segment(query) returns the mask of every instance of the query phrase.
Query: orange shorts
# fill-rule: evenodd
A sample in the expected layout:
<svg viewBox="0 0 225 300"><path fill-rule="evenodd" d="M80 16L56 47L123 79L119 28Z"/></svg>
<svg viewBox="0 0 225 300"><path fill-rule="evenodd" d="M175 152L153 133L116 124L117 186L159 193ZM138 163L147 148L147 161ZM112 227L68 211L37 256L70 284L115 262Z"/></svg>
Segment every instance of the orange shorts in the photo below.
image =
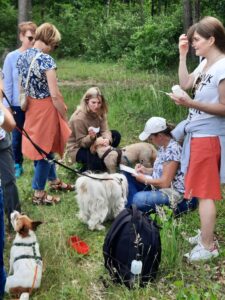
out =
<svg viewBox="0 0 225 300"><path fill-rule="evenodd" d="M192 138L191 143L191 150L189 166L185 178L185 193L184 198L189 199L193 197L197 197L201 199L206 199L219 200L222 198L220 184L220 157L221 153L220 146L220 142L218 137L201 137L199 138Z"/></svg>

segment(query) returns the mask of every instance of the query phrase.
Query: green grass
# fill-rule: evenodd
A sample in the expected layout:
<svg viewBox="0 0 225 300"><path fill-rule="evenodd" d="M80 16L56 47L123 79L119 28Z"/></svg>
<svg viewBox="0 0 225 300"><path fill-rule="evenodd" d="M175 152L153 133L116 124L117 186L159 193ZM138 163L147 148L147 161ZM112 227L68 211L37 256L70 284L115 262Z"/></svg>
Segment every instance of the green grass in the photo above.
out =
<svg viewBox="0 0 225 300"><path fill-rule="evenodd" d="M112 284L103 264L102 248L106 232L92 232L88 230L86 225L80 223L76 216L78 210L74 193L60 193L61 201L58 205L50 207L32 206L32 199L31 179L33 174L32 161L25 160L25 174L18 180L18 184L23 211L27 213L32 219L45 221L39 228L37 233L44 264L44 269L41 288L33 295L31 299L46 300L76 300L103 299L107 300L126 299L142 300L167 299L225 299L225 250L224 245L225 211L223 202L217 203L218 209L218 219L216 229L220 243L220 256L215 260L194 265L187 264L181 256L191 248L183 237L195 234L194 230L199 228L199 220L197 211L184 216L178 219L174 219L167 214L167 221L161 221L162 259L158 276L156 283L150 283L146 288L129 290L122 286ZM170 91L171 86L177 82L176 70L166 75L156 73L152 74L127 71L120 65L86 63L78 61L58 61L58 75L63 95L68 106L68 115L71 115L85 90L92 85L98 85L101 89L109 103L109 120L110 128L119 130L122 135L122 145L138 141L138 136L148 118L154 115L163 116L172 122L177 123L185 117L186 110L174 105L168 97L158 92L158 90ZM67 239L74 234L78 235L90 245L90 252L88 256L80 256L67 245ZM59 176L67 182L74 183L76 179L74 174L60 167L58 171ZM8 260L11 241L6 240L5 261L8 270ZM110 228L109 221L105 227ZM5 299L10 299L7 295Z"/></svg>

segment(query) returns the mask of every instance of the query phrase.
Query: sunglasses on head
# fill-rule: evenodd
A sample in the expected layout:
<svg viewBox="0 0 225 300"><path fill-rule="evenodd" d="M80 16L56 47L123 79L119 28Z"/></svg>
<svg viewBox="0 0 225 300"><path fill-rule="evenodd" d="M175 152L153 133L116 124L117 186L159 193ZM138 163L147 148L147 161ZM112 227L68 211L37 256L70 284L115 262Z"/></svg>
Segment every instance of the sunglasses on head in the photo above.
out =
<svg viewBox="0 0 225 300"><path fill-rule="evenodd" d="M34 38L33 36L26 36L29 41L31 42L35 39Z"/></svg>

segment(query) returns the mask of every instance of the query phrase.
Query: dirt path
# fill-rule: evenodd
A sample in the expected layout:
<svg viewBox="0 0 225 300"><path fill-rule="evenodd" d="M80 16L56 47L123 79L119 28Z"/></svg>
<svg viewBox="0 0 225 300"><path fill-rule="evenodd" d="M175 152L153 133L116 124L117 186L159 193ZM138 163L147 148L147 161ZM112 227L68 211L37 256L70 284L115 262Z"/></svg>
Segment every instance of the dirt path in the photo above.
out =
<svg viewBox="0 0 225 300"><path fill-rule="evenodd" d="M76 87L83 86L87 86L96 85L101 86L106 84L104 83L100 83L94 80L77 80L73 81L65 80L59 80L59 82L58 82L60 86L72 86Z"/></svg>
<svg viewBox="0 0 225 300"><path fill-rule="evenodd" d="M77 80L73 81L67 80L58 80L59 86L62 86L80 87L85 86L121 86L125 87L138 86L148 86L152 83L151 82L146 80L146 81L125 80L122 80L118 81L114 80L106 82L104 82L93 80L89 79L91 80Z"/></svg>

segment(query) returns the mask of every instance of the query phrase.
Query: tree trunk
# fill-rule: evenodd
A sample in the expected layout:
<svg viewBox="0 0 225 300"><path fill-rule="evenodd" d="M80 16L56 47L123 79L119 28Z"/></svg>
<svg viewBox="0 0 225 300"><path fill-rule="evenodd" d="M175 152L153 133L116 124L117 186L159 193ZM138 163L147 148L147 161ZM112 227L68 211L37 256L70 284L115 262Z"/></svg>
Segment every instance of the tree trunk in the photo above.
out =
<svg viewBox="0 0 225 300"><path fill-rule="evenodd" d="M18 0L18 24L22 22L31 20L32 14L32 1L30 0Z"/></svg>
<svg viewBox="0 0 225 300"><path fill-rule="evenodd" d="M20 24L22 22L31 20L32 14L32 1L30 0L18 0L18 24ZM17 33L17 45L18 47L20 43L19 39L19 35Z"/></svg>
<svg viewBox="0 0 225 300"><path fill-rule="evenodd" d="M195 23L199 21L200 19L200 0L194 0L193 15L193 22Z"/></svg>
<svg viewBox="0 0 225 300"><path fill-rule="evenodd" d="M110 8L110 0L107 0L106 3L106 17L108 20Z"/></svg>
<svg viewBox="0 0 225 300"><path fill-rule="evenodd" d="M152 0L151 3L151 16L153 17L155 14L154 1L155 0Z"/></svg>
<svg viewBox="0 0 225 300"><path fill-rule="evenodd" d="M157 15L160 15L161 13L161 7L162 5L161 0L158 0L157 7Z"/></svg>
<svg viewBox="0 0 225 300"><path fill-rule="evenodd" d="M192 9L191 0L183 0L183 9L184 21L183 25L184 29L185 34L186 33L189 27L193 24L192 13Z"/></svg>

